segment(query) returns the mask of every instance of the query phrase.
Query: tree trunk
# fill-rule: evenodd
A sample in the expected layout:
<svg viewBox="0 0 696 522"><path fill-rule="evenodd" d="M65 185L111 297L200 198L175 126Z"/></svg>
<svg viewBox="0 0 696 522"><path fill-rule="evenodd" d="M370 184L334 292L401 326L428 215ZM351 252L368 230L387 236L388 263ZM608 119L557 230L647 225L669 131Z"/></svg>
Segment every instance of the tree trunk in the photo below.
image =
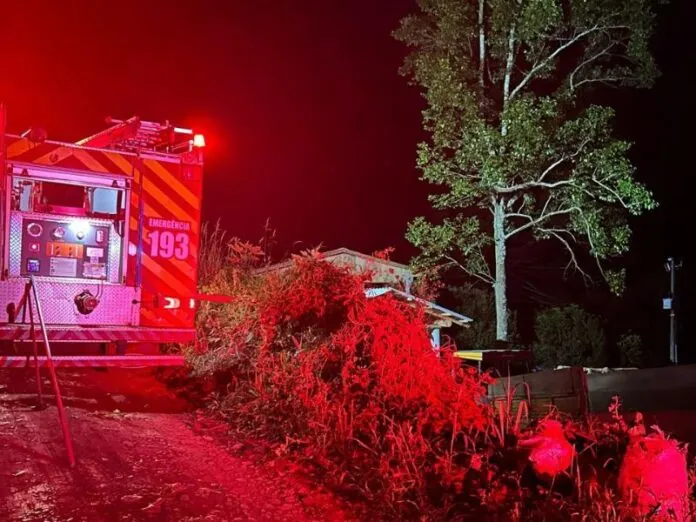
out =
<svg viewBox="0 0 696 522"><path fill-rule="evenodd" d="M486 53L485 30L485 0L479 0L478 18L479 40L479 85L482 92L485 86L485 71Z"/></svg>
<svg viewBox="0 0 696 522"><path fill-rule="evenodd" d="M508 311L506 289L506 247L504 223L504 210L502 201L496 201L493 203L494 217L493 221L494 237L495 259L495 272L494 291L496 310L496 339L500 341L508 341Z"/></svg>

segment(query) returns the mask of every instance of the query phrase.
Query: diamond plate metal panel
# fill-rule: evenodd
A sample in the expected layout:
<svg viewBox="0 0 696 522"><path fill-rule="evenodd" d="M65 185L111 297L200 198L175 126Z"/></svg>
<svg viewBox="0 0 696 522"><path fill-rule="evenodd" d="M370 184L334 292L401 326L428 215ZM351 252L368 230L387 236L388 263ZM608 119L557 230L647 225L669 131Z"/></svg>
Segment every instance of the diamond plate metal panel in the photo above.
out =
<svg viewBox="0 0 696 522"><path fill-rule="evenodd" d="M121 257L122 238L118 234L113 225L111 227L109 234L109 269L108 280L113 283L117 283L121 281L121 271L122 255Z"/></svg>
<svg viewBox="0 0 696 522"><path fill-rule="evenodd" d="M105 283L85 282L59 280L55 278L36 278L36 285L37 292L41 301L46 324L74 325L88 326L92 325L105 326L137 326L139 321L139 309L140 293L139 289L124 286ZM22 278L14 278L0 282L0 306L6 307L8 303L18 303L24 291L26 280ZM90 314L85 316L79 313L74 302L74 297L84 290L88 290L95 295L101 293L99 306ZM21 317L17 317L17 322L21 321Z"/></svg>
<svg viewBox="0 0 696 522"><path fill-rule="evenodd" d="M19 276L21 271L21 256L22 234L22 215L17 212L12 212L10 217L9 232L9 261L8 272L10 276Z"/></svg>

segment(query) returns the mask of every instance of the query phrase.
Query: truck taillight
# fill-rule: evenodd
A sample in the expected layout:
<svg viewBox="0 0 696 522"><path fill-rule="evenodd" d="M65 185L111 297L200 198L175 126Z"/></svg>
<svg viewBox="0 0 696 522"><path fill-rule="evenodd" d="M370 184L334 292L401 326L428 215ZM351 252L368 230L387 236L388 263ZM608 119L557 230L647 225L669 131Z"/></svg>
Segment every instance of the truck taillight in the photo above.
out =
<svg viewBox="0 0 696 522"><path fill-rule="evenodd" d="M201 148L205 147L205 139L203 135L201 134L195 134L193 138L193 146L196 147Z"/></svg>
<svg viewBox="0 0 696 522"><path fill-rule="evenodd" d="M189 307L194 310L196 302L194 298L191 298L189 301Z"/></svg>

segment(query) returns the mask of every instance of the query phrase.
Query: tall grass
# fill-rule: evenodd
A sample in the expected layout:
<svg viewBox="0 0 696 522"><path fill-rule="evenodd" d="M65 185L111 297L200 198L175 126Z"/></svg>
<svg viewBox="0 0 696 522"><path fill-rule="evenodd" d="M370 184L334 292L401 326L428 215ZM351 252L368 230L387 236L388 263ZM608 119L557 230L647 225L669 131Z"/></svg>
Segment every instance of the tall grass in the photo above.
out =
<svg viewBox="0 0 696 522"><path fill-rule="evenodd" d="M437 356L430 345L424 311L389 298L366 299L362 277L322 261L317 250L295 256L287 271L258 272L265 259L263 248L228 237L217 225L203 229L200 285L208 292L232 295L232 304L202 303L199 313L200 349L188 352L194 375L218 378L217 409L239 429L271 442L279 453L286 453L306 463L323 481L343 492L373 503L376 519L475 520L591 520L613 522L633 520L625 513L615 487L616 471L601 466L609 455L620 461L628 428L617 411L613 423L595 423L590 428L571 421L578 457L572 469L549 485L529 472L524 452L516 447L516 440L533 434L535 428L529 417L530 390L507 383L505 398L490 408L485 401L485 385L491 378L460 366L447 346Z"/></svg>

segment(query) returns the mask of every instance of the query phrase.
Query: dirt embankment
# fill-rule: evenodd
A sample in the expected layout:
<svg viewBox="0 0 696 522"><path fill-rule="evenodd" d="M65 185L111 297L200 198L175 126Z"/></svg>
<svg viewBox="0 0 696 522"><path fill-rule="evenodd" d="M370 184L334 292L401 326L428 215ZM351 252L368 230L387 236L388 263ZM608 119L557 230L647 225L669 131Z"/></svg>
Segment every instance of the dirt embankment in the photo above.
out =
<svg viewBox="0 0 696 522"><path fill-rule="evenodd" d="M253 446L227 436L227 426L192 414L187 402L175 396L155 378L150 370L61 371L59 375L67 408L77 461L75 468L69 469L53 397L45 396L47 408L37 409L32 372L13 370L0 373L0 521L124 521L129 520L186 521L357 520L348 507L315 485L280 459L268 460ZM43 391L51 391L46 379Z"/></svg>

